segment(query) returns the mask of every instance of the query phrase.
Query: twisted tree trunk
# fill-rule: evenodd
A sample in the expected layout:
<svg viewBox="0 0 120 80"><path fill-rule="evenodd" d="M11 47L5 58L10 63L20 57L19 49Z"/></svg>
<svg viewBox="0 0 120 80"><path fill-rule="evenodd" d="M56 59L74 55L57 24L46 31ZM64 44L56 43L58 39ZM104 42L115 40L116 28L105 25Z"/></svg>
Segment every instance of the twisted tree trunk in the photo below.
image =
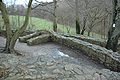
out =
<svg viewBox="0 0 120 80"><path fill-rule="evenodd" d="M8 12L6 8L6 5L2 2L4 1L0 0L0 10L2 14L2 18L3 18L6 31L6 42L5 51L10 52L9 48L10 44L11 36L12 38L12 33L10 25L9 17Z"/></svg>
<svg viewBox="0 0 120 80"><path fill-rule="evenodd" d="M34 0L29 0L29 2L27 12L25 18L25 20L21 28L20 29L16 31L11 39L9 48L12 53L14 50L15 44L20 35L24 32L24 29L25 31L29 22L29 17L30 15L32 2Z"/></svg>
<svg viewBox="0 0 120 80"><path fill-rule="evenodd" d="M6 31L7 35L6 44L6 50L10 52L10 53L14 53L15 52L16 53L14 49L15 45L16 42L19 37L24 31L25 30L26 30L29 20L29 14L30 16L32 2L34 0L29 0L28 7L25 18L25 20L21 28L16 31L13 35L12 37L12 33L9 20L8 13L6 8L3 2L1 1L3 0L0 0L0 10L1 10L5 25L6 25Z"/></svg>
<svg viewBox="0 0 120 80"><path fill-rule="evenodd" d="M117 49L118 38L119 36L118 35L113 38L112 38L114 30L115 30L115 26L114 28L113 25L116 24L116 19L117 13L116 6L117 8L117 0L113 0L113 6L112 19L111 26L108 32L108 38L106 46L107 49L112 49L114 51L118 50ZM117 26L118 25L116 25L116 26ZM116 40L115 41L115 39L116 39Z"/></svg>

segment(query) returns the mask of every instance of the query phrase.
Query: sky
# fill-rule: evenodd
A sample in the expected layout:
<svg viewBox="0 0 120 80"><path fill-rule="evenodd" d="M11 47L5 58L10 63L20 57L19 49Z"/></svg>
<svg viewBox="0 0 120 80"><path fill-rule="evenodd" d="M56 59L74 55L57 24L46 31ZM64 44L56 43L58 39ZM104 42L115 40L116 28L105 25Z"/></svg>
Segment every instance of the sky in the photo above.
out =
<svg viewBox="0 0 120 80"><path fill-rule="evenodd" d="M26 2L27 4L29 0L3 0L7 5L14 4L14 1L16 1L15 4L20 4L25 5ZM42 1L43 2L47 2L45 1L50 2L54 0L52 0L37 0L41 2ZM35 0L33 0L33 1L34 1Z"/></svg>

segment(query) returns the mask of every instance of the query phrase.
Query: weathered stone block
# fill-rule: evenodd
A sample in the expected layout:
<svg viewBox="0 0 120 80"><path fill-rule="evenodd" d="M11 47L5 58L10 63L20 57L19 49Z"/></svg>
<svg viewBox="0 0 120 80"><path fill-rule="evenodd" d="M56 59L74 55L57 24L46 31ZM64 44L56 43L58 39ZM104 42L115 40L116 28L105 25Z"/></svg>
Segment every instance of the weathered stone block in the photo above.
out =
<svg viewBox="0 0 120 80"><path fill-rule="evenodd" d="M102 64L104 64L106 59L106 55L100 52L99 51L98 59L99 57L99 62Z"/></svg>
<svg viewBox="0 0 120 80"><path fill-rule="evenodd" d="M110 67L112 62L112 58L106 55L105 66Z"/></svg>
<svg viewBox="0 0 120 80"><path fill-rule="evenodd" d="M30 45L35 45L46 42L50 41L50 35L48 34L44 34L39 36L38 36L34 38L29 39L28 41L27 39L27 44Z"/></svg>
<svg viewBox="0 0 120 80"><path fill-rule="evenodd" d="M118 64L119 66L118 62L113 59L112 60L110 67L112 69L115 71L119 70L118 69Z"/></svg>
<svg viewBox="0 0 120 80"><path fill-rule="evenodd" d="M117 69L118 72L120 72L120 62L118 63L116 64L118 64Z"/></svg>
<svg viewBox="0 0 120 80"><path fill-rule="evenodd" d="M59 36L54 35L51 37L53 42L56 42L61 44L62 42L62 38Z"/></svg>
<svg viewBox="0 0 120 80"><path fill-rule="evenodd" d="M93 60L98 61L98 57L99 59L97 51L93 50L90 51L91 57Z"/></svg>
<svg viewBox="0 0 120 80"><path fill-rule="evenodd" d="M19 37L19 41L22 42L27 42L28 39L39 36L40 34L40 32L36 32L25 36Z"/></svg>

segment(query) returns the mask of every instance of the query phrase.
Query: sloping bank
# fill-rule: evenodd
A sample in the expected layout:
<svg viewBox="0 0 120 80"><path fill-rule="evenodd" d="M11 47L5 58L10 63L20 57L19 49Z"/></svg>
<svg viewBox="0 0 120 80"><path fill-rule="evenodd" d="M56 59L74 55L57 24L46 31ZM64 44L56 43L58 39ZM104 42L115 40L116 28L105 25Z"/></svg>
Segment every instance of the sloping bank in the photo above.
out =
<svg viewBox="0 0 120 80"><path fill-rule="evenodd" d="M86 55L90 57L94 60L99 62L100 63L104 65L108 68L114 71L116 71L120 72L120 53L119 55L116 51L116 53L106 49L106 48L96 45L92 44L89 43L81 40L69 37L66 37L58 34L54 32L51 32L51 38L53 42L56 42L60 44L65 45L72 48L78 49L84 52Z"/></svg>

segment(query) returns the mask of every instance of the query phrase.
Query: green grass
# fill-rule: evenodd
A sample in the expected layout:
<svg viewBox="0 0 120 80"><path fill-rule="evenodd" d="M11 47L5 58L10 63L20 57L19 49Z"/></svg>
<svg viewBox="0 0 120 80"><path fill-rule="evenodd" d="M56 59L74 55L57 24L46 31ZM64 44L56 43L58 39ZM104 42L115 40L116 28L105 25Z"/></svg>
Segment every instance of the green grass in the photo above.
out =
<svg viewBox="0 0 120 80"><path fill-rule="evenodd" d="M53 28L53 23L44 19L37 18L33 17L30 17L30 21L27 29L36 30L46 29L47 30L52 30ZM26 17L22 16L21 16L18 18L18 16L10 16L11 25L13 29L19 28L23 23L24 21L24 19ZM70 34L75 34L75 28L72 28L68 26L58 24L58 30L59 32L67 34L68 32L68 28L70 30L69 33ZM20 25L18 25L18 19L19 19L20 23Z"/></svg>
<svg viewBox="0 0 120 80"><path fill-rule="evenodd" d="M53 24L53 23L44 19L37 18L33 17L30 17L30 20L28 21L30 21L27 29L34 30L39 30L43 29L48 30L52 30L53 26L52 28ZM20 26L21 28L22 23L23 25L24 19L26 17L22 16L9 16L11 25L13 29L19 29ZM58 32L66 34L75 35L75 26L74 28L67 26L59 24L58 25ZM100 39L101 37L101 35L94 33L90 33L92 34L91 37L93 38ZM0 18L0 23L1 21L0 26L3 24L1 17ZM87 36L87 32L85 32L85 36ZM69 28L69 33L68 31Z"/></svg>

